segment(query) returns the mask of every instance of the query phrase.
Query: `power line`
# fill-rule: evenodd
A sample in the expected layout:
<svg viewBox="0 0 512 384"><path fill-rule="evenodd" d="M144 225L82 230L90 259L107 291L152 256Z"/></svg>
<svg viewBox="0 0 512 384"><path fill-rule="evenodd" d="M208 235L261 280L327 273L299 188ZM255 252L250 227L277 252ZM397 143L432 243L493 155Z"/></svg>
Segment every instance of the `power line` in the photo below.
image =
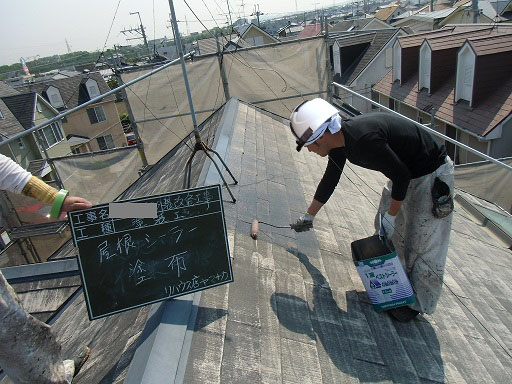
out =
<svg viewBox="0 0 512 384"><path fill-rule="evenodd" d="M101 52L95 64L97 64L102 56L103 56L104 51L113 26L118 10L121 2L121 0L119 0L113 17L108 33L106 38Z"/></svg>

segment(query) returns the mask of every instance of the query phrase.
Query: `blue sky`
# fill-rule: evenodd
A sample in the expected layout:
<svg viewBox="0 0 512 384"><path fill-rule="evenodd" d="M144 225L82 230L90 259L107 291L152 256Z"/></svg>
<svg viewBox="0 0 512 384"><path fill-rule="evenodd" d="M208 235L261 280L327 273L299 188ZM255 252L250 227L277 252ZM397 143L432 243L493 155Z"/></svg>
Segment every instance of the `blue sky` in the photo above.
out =
<svg viewBox="0 0 512 384"><path fill-rule="evenodd" d="M21 55L29 61L37 55L44 56L67 53L65 38L73 51L103 49L119 0L23 0L3 0L0 18L0 64L11 64L19 61ZM128 14L139 10L148 38L168 36L173 36L169 24L169 0L121 0L106 46L111 48L113 44L127 45L126 39L120 32L123 28L137 27L139 23L138 16ZM319 9L325 6L340 5L347 0L256 0L250 1L244 0L245 15L249 16L254 11L254 4L259 4L260 11L267 15L278 15L292 12ZM186 0L192 9L204 22L208 29L217 25L223 26L226 21L227 5L227 0ZM180 32L184 33L204 30L182 0L174 0L174 5L179 23ZM242 0L228 0L232 13L237 16L242 15ZM213 21L210 12L217 21ZM184 23L186 18L188 26Z"/></svg>

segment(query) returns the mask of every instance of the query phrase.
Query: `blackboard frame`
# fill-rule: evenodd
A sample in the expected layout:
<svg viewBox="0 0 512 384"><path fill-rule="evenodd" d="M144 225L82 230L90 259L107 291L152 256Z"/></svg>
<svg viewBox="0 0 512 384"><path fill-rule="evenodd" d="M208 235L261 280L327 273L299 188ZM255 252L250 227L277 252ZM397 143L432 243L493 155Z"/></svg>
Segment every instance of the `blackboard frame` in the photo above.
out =
<svg viewBox="0 0 512 384"><path fill-rule="evenodd" d="M163 199L184 196L196 196L198 201L201 193L207 194L211 192L218 197L217 200L210 200L192 205L176 206L167 210L162 207L162 216L167 213L176 213L176 218L171 221L167 221L163 223L156 223L145 226L139 233L139 228L133 228L116 231L105 234L100 234L94 233L95 228L102 223L99 219L97 223L90 224L79 221L84 220L84 216L80 220L80 215L88 215L87 218L94 212L99 212L99 210L108 210L108 204L100 204L88 209L73 211L68 214L68 219L74 243L78 250L77 260L83 287L85 301L90 321L147 305L156 303L191 293L229 283L234 281L230 256L227 232L225 220L221 186L217 184L214 185L183 190L140 198L130 199L119 201L119 203L142 202L155 202L159 201L161 208ZM90 264L94 265L92 258L92 254L87 256L84 252L91 242L95 243L104 238L106 239L124 233L123 237L129 234L131 240L131 235L135 233L136 237L140 237L144 228L152 228L152 230L163 230L177 222L181 222L183 224L192 222L198 224L197 217L209 221L207 224L202 223L204 228L200 228L197 232L201 234L201 230L209 232L213 232L216 236L213 241L210 237L206 253L216 252L214 258L206 257L209 260L217 261L213 267L225 267L220 278L218 272L208 277L203 277L202 279L194 274L195 279L193 284L186 280L187 288L180 291L180 286L186 287L180 279L180 284L171 285L176 282L171 279L167 280L172 283L164 287L167 295L158 297L131 305L121 305L110 310L98 310L98 306L96 297L98 296L98 286L88 283L92 280ZM186 215L178 219L179 215L174 211L187 212L195 207L207 204L206 212L212 205L212 210L217 209L218 211L206 213L195 216L192 213L188 218ZM125 222L120 222L134 219L123 219L103 218L103 224L108 221L114 222L113 227L117 227L122 228ZM125 269L130 271L130 277L135 267L132 269L126 267L127 260L122 260ZM169 235L169 231L158 237L168 241ZM128 259L129 252L127 247L125 259ZM100 263L107 260L102 258L100 250ZM93 235L84 237L84 232ZM114 290L118 290L117 285L113 284ZM194 241L190 238L188 244L190 244ZM196 264L201 263L195 259L191 260L196 260ZM213 205L218 203L218 208ZM162 248L156 250L162 252ZM111 294L117 298L121 297ZM149 221L154 219L144 219ZM119 248L119 238L117 245ZM178 272L181 268L177 267ZM223 242L220 241L222 236ZM126 300L126 296L122 299ZM174 271L174 264L172 270Z"/></svg>

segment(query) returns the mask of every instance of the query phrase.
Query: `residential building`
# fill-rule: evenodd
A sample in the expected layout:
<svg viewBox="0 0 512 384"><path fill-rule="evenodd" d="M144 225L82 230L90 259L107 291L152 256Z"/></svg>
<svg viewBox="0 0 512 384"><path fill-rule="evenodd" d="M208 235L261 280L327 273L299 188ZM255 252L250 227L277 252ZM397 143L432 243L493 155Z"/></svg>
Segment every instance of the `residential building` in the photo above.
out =
<svg viewBox="0 0 512 384"><path fill-rule="evenodd" d="M498 23L506 21L508 19L500 15L508 4L504 1L490 1L478 0L478 8L477 23ZM452 13L439 23L440 26L451 24L470 24L474 23L473 19L472 2L471 0L462 0L454 5L455 11Z"/></svg>
<svg viewBox="0 0 512 384"><path fill-rule="evenodd" d="M364 96L371 98L371 87L383 78L392 66L392 48L394 43L399 36L405 35L405 31L391 27L387 29L348 32L332 35L332 53L331 57L335 82L349 87ZM367 112L372 110L372 104L362 99L340 91L342 102L350 105L361 112Z"/></svg>
<svg viewBox="0 0 512 384"><path fill-rule="evenodd" d="M455 9L457 8L452 7L439 10L431 12L424 12L418 13L404 17L399 17L392 25L396 27L407 28L412 34L417 33L435 30L441 28L440 23L442 22L453 13L457 10Z"/></svg>
<svg viewBox="0 0 512 384"><path fill-rule="evenodd" d="M388 23L384 22L377 18L373 17L369 17L367 18L352 19L344 20L340 21L334 25L330 31L332 33L349 31L360 30L372 30L379 29L392 28Z"/></svg>
<svg viewBox="0 0 512 384"><path fill-rule="evenodd" d="M406 9L399 5L397 5L393 4L379 9L375 15L375 19L376 18L384 22L391 24L395 19L395 18L399 16L406 11Z"/></svg>
<svg viewBox="0 0 512 384"><path fill-rule="evenodd" d="M73 153L80 153L110 149L127 145L115 103L115 95L110 95L100 101L66 116L62 124L68 139L75 137L82 139L72 141L73 145L72 149ZM47 81L18 88L20 90L38 93L56 109L60 112L69 110L111 90L97 71L66 78Z"/></svg>
<svg viewBox="0 0 512 384"><path fill-rule="evenodd" d="M461 25L399 38L393 46L393 68L373 89L381 103L398 112L423 124L430 123L432 128L477 150L495 158L512 156L512 68L512 26L507 27L494 25L482 26ZM456 148L453 144L446 142L448 153L457 164L481 160L477 156L463 149Z"/></svg>
<svg viewBox="0 0 512 384"><path fill-rule="evenodd" d="M238 30L238 36L232 40L236 43L240 39L244 41L251 46L265 45L280 42L278 40L256 25L252 23L237 28Z"/></svg>

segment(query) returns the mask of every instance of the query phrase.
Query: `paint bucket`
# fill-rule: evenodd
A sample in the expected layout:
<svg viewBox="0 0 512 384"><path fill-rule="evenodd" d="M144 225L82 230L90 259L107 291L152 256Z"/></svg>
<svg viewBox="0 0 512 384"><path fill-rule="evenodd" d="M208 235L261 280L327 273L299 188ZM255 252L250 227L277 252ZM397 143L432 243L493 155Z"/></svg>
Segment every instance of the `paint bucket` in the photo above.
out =
<svg viewBox="0 0 512 384"><path fill-rule="evenodd" d="M401 263L396 251L386 244L386 242L377 235L351 242L352 257L373 306L376 311L381 311L411 304L416 301L416 296Z"/></svg>

